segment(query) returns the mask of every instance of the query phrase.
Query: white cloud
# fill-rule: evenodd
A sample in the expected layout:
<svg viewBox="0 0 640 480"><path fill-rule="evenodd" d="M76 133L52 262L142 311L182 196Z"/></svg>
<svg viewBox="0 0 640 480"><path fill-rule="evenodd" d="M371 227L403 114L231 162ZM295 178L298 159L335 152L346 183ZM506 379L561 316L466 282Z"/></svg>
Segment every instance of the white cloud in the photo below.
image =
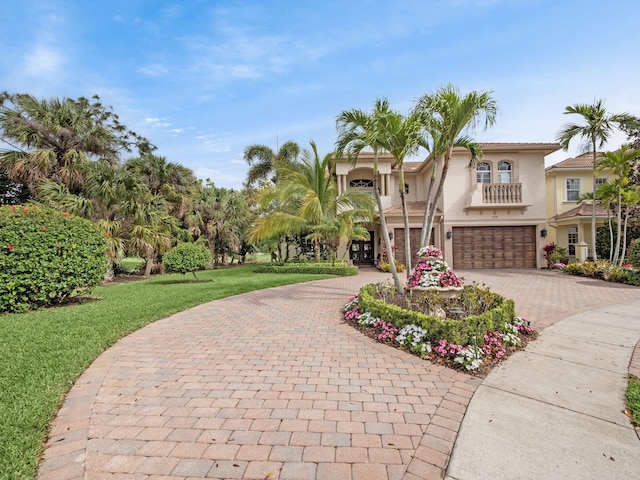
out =
<svg viewBox="0 0 640 480"><path fill-rule="evenodd" d="M166 66L158 63L154 63L139 67L138 71L144 75L152 77L159 77L166 76L169 72Z"/></svg>
<svg viewBox="0 0 640 480"><path fill-rule="evenodd" d="M65 62L64 56L54 50L52 46L36 46L34 49L26 53L24 57L24 65L25 73L30 76L58 76Z"/></svg>

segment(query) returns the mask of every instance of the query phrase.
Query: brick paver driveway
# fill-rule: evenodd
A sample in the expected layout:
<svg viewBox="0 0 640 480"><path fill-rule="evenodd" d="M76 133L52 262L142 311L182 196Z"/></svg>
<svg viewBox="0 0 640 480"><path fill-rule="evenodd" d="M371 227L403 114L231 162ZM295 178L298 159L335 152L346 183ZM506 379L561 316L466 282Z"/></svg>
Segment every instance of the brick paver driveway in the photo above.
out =
<svg viewBox="0 0 640 480"><path fill-rule="evenodd" d="M372 341L341 322L341 307L360 285L389 277L371 270L358 276L275 288L211 302L147 326L119 342L96 360L72 389L53 426L40 473L40 480L95 479L171 480L203 478L288 479L442 479L463 414L480 380L430 363ZM518 312L540 328L577 312L598 306L640 299L640 289L534 270L518 271L461 271L468 281L484 282L494 290L515 299Z"/></svg>

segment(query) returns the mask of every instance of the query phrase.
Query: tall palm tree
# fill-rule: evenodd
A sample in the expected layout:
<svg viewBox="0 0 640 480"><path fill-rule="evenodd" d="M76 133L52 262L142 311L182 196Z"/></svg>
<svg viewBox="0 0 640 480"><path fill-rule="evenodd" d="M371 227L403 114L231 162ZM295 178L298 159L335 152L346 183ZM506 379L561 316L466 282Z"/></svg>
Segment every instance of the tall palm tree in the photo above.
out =
<svg viewBox="0 0 640 480"><path fill-rule="evenodd" d="M578 115L582 117L583 124L566 123L557 134L556 138L565 150L568 150L571 141L577 137L584 141L583 150L593 152L592 183L593 192L596 192L596 178L597 156L598 149L602 148L610 138L616 128L637 122L636 118L627 113L619 114L609 114L605 109L603 100L599 99L592 105L580 103L565 107L564 114ZM591 229L591 250L593 259L597 259L596 244L596 205L593 201Z"/></svg>
<svg viewBox="0 0 640 480"><path fill-rule="evenodd" d="M370 196L363 192L348 190L338 195L333 169L335 165L332 153L320 158L315 143L311 141L311 151L305 150L302 156L302 164L277 169L278 183L275 193L281 204L286 203L287 207L260 218L253 229L253 237L257 240L278 236L284 233L297 233L312 232L309 237L313 240L316 260L320 260L320 244L324 241L328 243L334 253L341 241L362 235L361 230L355 225L371 222L373 217L373 207Z"/></svg>
<svg viewBox="0 0 640 480"><path fill-rule="evenodd" d="M409 222L406 201L405 181L404 172L404 161L407 156L414 155L421 146L427 148L426 140L423 135L422 123L419 115L414 112L407 117L397 112L393 111L388 115L384 126L386 130L386 135L384 135L382 144L384 149L390 153L394 160L393 167L399 170L399 190L403 215L403 219L405 235L404 236L405 258L407 278L409 278L411 271L411 250Z"/></svg>
<svg viewBox="0 0 640 480"><path fill-rule="evenodd" d="M298 158L300 154L300 146L296 143L292 141L286 141L275 153L270 147L263 145L252 145L246 148L244 152L244 158L250 166L245 183L246 188L254 187L259 180L269 180L271 175L275 173L278 168L285 167L298 162ZM275 178L270 179L275 183Z"/></svg>
<svg viewBox="0 0 640 480"><path fill-rule="evenodd" d="M478 144L464 132L472 131L481 123L484 130L493 125L495 121L497 110L496 102L490 91L473 91L463 96L457 88L449 84L432 93L423 96L418 100L415 110L421 117L424 126L431 138L431 155L434 162L443 160L438 186L432 198L427 198L425 208L425 226L422 233L422 246L426 246L433 226L437 204L442 194L444 184L448 171L454 147L461 147L469 151L471 158L469 165L470 168L481 158L482 152Z"/></svg>
<svg viewBox="0 0 640 480"><path fill-rule="evenodd" d="M61 183L75 193L81 190L87 165L90 160L101 159L117 160L121 151L130 151L133 145L140 151L151 151L154 147L144 138L126 129L111 110L101 105L97 96L91 101L82 97L76 100L65 98L61 100L57 98L39 100L32 95L24 94L9 95L5 93L0 96L0 128L4 142L10 145L11 149L0 151L0 165L14 182L25 184L35 194L40 184L46 179Z"/></svg>
<svg viewBox="0 0 640 480"><path fill-rule="evenodd" d="M404 294L404 289L398 275L389 236L388 228L378 188L379 166L379 152L385 150L385 146L387 131L387 122L392 112L386 99L377 99L370 114L358 109L344 111L338 115L337 120L338 138L336 142L336 158L342 158L346 153L352 164L356 164L359 153L366 149L373 149L373 190L378 209L382 231L383 240L388 253L391 272L393 276L395 287L400 294Z"/></svg>
<svg viewBox="0 0 640 480"><path fill-rule="evenodd" d="M617 204L616 208L617 216L617 232L615 249L612 261L617 264L620 256L621 244L623 193L629 182L629 175L633 167L633 160L640 154L640 150L631 149L629 145L626 144L621 146L619 150L611 152L605 152L600 154L599 161L595 170L596 174L606 170L612 171L617 178L615 185L617 196Z"/></svg>

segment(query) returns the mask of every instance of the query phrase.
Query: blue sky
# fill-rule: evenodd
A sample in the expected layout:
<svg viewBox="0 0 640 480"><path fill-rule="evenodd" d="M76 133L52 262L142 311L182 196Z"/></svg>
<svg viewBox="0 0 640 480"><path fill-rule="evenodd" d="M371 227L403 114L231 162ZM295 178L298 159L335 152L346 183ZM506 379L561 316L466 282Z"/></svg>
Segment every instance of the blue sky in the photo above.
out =
<svg viewBox="0 0 640 480"><path fill-rule="evenodd" d="M262 143L274 149L289 139L306 146L314 139L322 155L332 150L336 137L335 118L341 111L354 108L369 110L377 98L387 97L394 109L407 114L418 97L451 82L463 91L492 90L500 111L493 129L474 134L479 142L552 142L563 123L572 118L562 114L566 105L604 99L608 112L640 114L638 45L640 37L637 21L640 8L636 0L401 0L177 1L147 0L4 0L0 5L0 90L46 97L72 97L99 95L130 129L146 136L159 148L156 153L190 168L201 178L210 178L218 186L240 188L248 167L242 158L245 146ZM569 151L548 156L547 165L579 153L578 143ZM616 148L625 138L618 134L607 147Z"/></svg>

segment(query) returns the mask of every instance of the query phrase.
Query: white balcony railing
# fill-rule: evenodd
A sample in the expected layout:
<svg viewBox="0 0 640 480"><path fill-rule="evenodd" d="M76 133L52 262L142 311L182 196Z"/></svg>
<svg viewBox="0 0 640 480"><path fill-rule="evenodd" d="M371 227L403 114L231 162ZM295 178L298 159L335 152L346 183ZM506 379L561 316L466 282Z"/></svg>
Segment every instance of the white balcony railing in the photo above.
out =
<svg viewBox="0 0 640 480"><path fill-rule="evenodd" d="M487 184L482 184L482 203L491 205L500 204L518 204L522 203L522 184L518 183L489 183Z"/></svg>

